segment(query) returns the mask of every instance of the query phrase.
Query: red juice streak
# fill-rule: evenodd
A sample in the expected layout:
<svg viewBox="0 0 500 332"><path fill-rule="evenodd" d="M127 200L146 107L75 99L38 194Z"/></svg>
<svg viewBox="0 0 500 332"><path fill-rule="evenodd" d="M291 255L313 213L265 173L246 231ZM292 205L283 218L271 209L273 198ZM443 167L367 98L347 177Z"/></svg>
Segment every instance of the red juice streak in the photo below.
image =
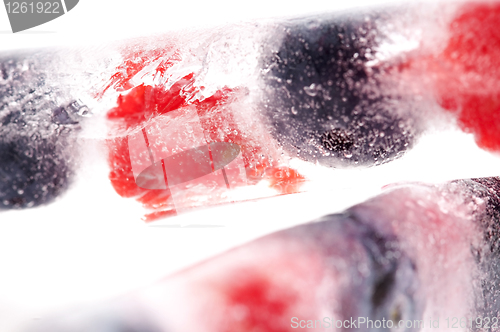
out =
<svg viewBox="0 0 500 332"><path fill-rule="evenodd" d="M165 166L163 158L161 161L163 173L165 185L168 189L168 180L166 171Z"/></svg>
<svg viewBox="0 0 500 332"><path fill-rule="evenodd" d="M460 125L463 130L474 134L478 145L485 149L493 151L500 151L500 31L499 27L500 17L500 3L466 4L450 24L450 37L444 51L430 65L432 71L436 78L436 88L440 105L447 110L456 114Z"/></svg>
<svg viewBox="0 0 500 332"><path fill-rule="evenodd" d="M152 153L151 148L149 144L149 141L145 128L142 129L143 136L145 141L149 156L151 164L154 164L154 158ZM163 164L163 161L162 162ZM167 186L168 188L168 185Z"/></svg>

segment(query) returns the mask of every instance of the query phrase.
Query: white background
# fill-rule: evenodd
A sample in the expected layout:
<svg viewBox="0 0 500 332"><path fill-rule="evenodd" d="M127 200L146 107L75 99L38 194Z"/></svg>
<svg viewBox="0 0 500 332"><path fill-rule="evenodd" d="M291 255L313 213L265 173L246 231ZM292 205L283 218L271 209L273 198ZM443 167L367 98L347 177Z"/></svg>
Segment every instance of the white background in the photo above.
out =
<svg viewBox="0 0 500 332"><path fill-rule="evenodd" d="M139 219L144 212L137 204L127 204L114 192L107 179L108 168L104 160L85 160L74 187L51 205L24 211L0 212L0 331L15 331L22 325L34 319L41 319L54 310L111 297L152 282L174 271L266 233L308 221L327 213L336 212L378 193L383 185L395 182L420 180L437 182L461 177L490 176L500 173L500 159L476 148L472 136L457 131L450 130L431 134L423 138L416 147L402 159L380 167L359 171L346 171L316 170L312 172L329 184L331 189L209 209L177 217L178 224L218 224L224 227L203 228L148 226ZM55 45L83 45L203 25L208 26L256 18L268 18L321 12L365 5L368 1L228 1L164 1L82 0L73 10L58 19L24 32L12 35L5 10L0 9L0 50L43 47Z"/></svg>
<svg viewBox="0 0 500 332"><path fill-rule="evenodd" d="M10 31L6 10L0 10L0 28L1 38L0 49L11 48L20 48L41 47L57 44L73 44L92 43L97 41L146 35L152 32L170 31L187 27L216 25L256 18L269 18L317 13L387 2L387 0L354 0L346 1L330 0L286 1L282 0L276 1L263 0L241 1L219 0L206 1L200 0L185 1L155 0L127 1L113 0L100 1L95 0L80 0L77 6L64 16L40 26L14 35Z"/></svg>

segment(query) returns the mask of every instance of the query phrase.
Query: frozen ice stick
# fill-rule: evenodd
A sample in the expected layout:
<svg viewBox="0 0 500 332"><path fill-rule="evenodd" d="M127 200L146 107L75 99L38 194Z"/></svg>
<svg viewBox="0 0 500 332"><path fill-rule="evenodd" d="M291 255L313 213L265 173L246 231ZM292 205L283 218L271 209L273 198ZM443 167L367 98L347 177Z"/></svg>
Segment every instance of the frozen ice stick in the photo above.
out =
<svg viewBox="0 0 500 332"><path fill-rule="evenodd" d="M299 192L306 189L307 177L297 166L297 161L340 169L378 165L392 161L407 152L424 130L445 119L451 121L444 109L453 111L466 131L475 133L481 146L493 151L497 128L498 73L495 67L499 42L493 23L498 15L498 3L482 4L439 3L428 7L417 5L370 9L295 19L272 20L140 39L80 50L55 50L4 58L1 82L6 91L2 96L1 120L5 123L2 144L16 141L8 137L17 121L15 115L28 119L30 110L20 110L8 91L28 100L42 94L45 86L59 93L46 94L52 105L34 104L36 134L52 135L58 127L71 127L74 119L56 110L78 100L95 114L83 127L83 133L72 132L71 138L99 140L107 143L111 185L121 197L135 197L147 209L145 220L149 221L208 206ZM36 192L22 189L36 178L66 182L66 173L46 164L47 171L33 171L44 164L31 157L25 163L32 172L24 179L6 171L1 194L7 197L5 207L38 205L32 197L56 196L61 190L46 195L45 183L35 184ZM58 160L75 157L43 148L36 135L33 144L19 140L16 155L30 154L29 149L59 165ZM9 64L29 76L38 71L44 78L44 86L33 86L34 92L22 86L24 81L7 70ZM46 129L42 126L44 113L51 113L56 125ZM57 145L78 153L74 142L61 140ZM30 61L37 63L37 70L25 66ZM485 25L473 23L487 15ZM477 60L480 66L470 65Z"/></svg>
<svg viewBox="0 0 500 332"><path fill-rule="evenodd" d="M347 321L339 330L380 331L486 330L497 325L500 308L496 299L500 293L499 264L499 177L456 181L440 185L416 184L390 188L383 194L351 208L339 214L329 215L309 223L274 233L237 248L166 278L153 285L127 295L113 302L78 312L70 312L39 324L29 331L73 332L86 331L156 331L161 332L192 331L258 331L335 330L335 325ZM459 323L453 328L453 316Z"/></svg>
<svg viewBox="0 0 500 332"><path fill-rule="evenodd" d="M207 41L192 40L197 50L173 46L159 53L157 49L136 51L129 48L124 49L124 61L105 86L105 94L109 89L124 90L131 89L128 95L121 96L117 107L108 112L109 117L134 133L134 142L140 142L142 148L131 147L140 155L127 160L127 147L123 138L112 143L110 157L116 170L112 172L112 181L116 190L125 196L142 195L141 201L150 206L149 199L158 205L156 197L168 198L162 209L147 216L147 221L196 207L267 196L263 191L252 193L243 191L239 197L226 193L231 187L223 173L210 175L217 189L198 178L176 193L169 192L168 170L161 170L157 149L162 149L170 157L175 154L167 148L174 145L183 150L219 141L240 145L241 162L232 166L240 170L236 182L242 185L269 181L278 194L300 191L304 176L289 168L288 159L297 159L337 168L383 164L403 155L410 148L424 129L444 116L433 91L440 80L434 80L433 66L415 66L420 56L424 63L440 64L447 59L446 53L440 54L439 42L454 44L454 35L467 27L449 31L446 23L453 27L463 11L468 12L474 17L475 9L466 4L462 7L450 5L431 9L431 18L421 19L427 11L415 5L416 13L407 8L384 9L296 19L253 27L240 26L230 33L219 31L215 34L208 33ZM189 133L183 138L173 129L162 129L173 133L172 137L155 135L151 144L148 129L158 121L169 122L170 128L177 125L171 118L175 114L184 115L189 123ZM165 183L166 191L144 193L134 186L140 173L147 165L148 154L152 164L158 164L154 183ZM438 40L426 45L432 28L440 29ZM400 44L417 44L411 49L399 48L393 40L395 34ZM411 23L401 22L402 17L414 19ZM495 37L488 35L489 41L496 44ZM398 26L411 31L397 31ZM201 70L191 70L197 63ZM492 29L489 25L482 28L486 31ZM210 151L206 152L205 160L209 159ZM143 138L137 128L143 128ZM195 138L198 143L186 143ZM195 126L197 114L200 124ZM253 36L248 36L249 30L253 30ZM159 145L150 149L149 144Z"/></svg>

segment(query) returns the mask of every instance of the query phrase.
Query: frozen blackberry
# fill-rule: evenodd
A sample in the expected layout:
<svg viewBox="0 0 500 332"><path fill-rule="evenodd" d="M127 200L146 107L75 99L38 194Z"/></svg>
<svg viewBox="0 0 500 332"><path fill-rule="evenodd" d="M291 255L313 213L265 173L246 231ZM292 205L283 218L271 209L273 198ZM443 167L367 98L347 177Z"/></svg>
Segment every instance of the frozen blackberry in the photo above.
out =
<svg viewBox="0 0 500 332"><path fill-rule="evenodd" d="M265 61L264 80L268 87L265 94L263 111L270 125L272 133L285 150L302 159L330 166L346 166L354 164L371 165L388 161L402 154L412 142L414 133L408 120L402 116L394 102L394 96L384 94L378 77L381 71L374 66L369 65L369 61L374 59L377 42L376 15L354 17L344 16L333 19L322 19L292 21L280 27L283 32L283 38L276 52L270 51Z"/></svg>
<svg viewBox="0 0 500 332"><path fill-rule="evenodd" d="M36 206L51 201L67 188L71 178L74 156L67 148L74 143L73 134L78 128L78 113L82 111L82 105L65 97L59 90L47 84L42 69L45 57L12 57L0 59L0 208L22 208Z"/></svg>

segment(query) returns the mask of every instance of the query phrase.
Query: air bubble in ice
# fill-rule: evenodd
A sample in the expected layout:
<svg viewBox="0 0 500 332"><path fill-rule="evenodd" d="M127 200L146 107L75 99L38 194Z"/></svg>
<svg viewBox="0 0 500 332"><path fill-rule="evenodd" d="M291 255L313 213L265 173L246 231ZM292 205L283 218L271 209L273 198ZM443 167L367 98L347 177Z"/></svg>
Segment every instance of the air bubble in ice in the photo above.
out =
<svg viewBox="0 0 500 332"><path fill-rule="evenodd" d="M310 86L306 86L305 85L304 90L308 95L313 97L317 95L319 91L320 89L321 91L321 85L317 85L314 83L313 82Z"/></svg>

